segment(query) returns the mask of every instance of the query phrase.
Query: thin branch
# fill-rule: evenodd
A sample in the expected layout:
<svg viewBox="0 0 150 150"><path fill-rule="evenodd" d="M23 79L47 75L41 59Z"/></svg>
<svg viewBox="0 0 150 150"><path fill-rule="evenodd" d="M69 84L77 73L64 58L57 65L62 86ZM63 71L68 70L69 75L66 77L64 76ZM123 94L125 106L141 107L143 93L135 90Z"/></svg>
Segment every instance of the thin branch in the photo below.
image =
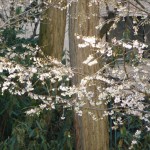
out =
<svg viewBox="0 0 150 150"><path fill-rule="evenodd" d="M120 109L123 110L121 109L126 110L124 109L129 110L138 111L142 113L146 113L150 114L150 112L148 111L140 110L127 107L125 108L120 106L116 107L107 108L105 109L101 109L97 107L86 107L83 106L79 108L88 109L100 111L107 111Z"/></svg>
<svg viewBox="0 0 150 150"><path fill-rule="evenodd" d="M128 4L129 3L135 7L136 8L142 11L143 12L144 12L149 15L150 15L150 12L149 12L146 10L139 7L133 3L129 0L128 0Z"/></svg>
<svg viewBox="0 0 150 150"><path fill-rule="evenodd" d="M145 8L143 4L140 4L142 3L138 1L140 0L135 0L144 10Z"/></svg>

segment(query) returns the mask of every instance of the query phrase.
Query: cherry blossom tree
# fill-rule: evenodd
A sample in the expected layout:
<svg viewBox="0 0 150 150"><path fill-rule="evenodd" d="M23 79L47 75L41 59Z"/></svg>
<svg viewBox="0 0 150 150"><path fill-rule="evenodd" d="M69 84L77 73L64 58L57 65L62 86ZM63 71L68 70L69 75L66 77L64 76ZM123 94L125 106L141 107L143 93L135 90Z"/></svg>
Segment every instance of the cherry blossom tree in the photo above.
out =
<svg viewBox="0 0 150 150"><path fill-rule="evenodd" d="M30 116L34 115L38 115L44 110L53 110L57 105L61 105L64 109L73 108L75 115L75 124L77 140L76 149L108 149L108 116L113 120L113 130L121 127L126 121L126 116L135 116L143 122L143 126L135 131L129 148L134 149L142 132L146 130L148 134L150 130L150 105L149 101L150 97L149 70L150 63L149 58L149 17L150 13L149 11L150 5L149 1L130 0L126 1L122 0L119 1L115 0L87 0L83 1L79 0L72 0L68 1L44 1L43 20L41 20L40 43L41 47L37 46L34 48L28 45L22 45L28 50L21 54L15 52L15 47L11 47L3 51L3 55L0 59L1 87L1 95L8 91L11 95L22 96L27 96L38 102L39 105L26 111L26 114ZM69 8L69 43L71 67L65 66L60 62L62 53L66 20L66 8ZM1 27L9 25L15 24L19 21L19 17L26 13L26 11L15 18L18 20L11 18ZM21 60L26 63L27 55L32 62L29 66L15 60ZM72 80L72 87L63 81L69 81ZM49 49L44 49L47 45L50 45ZM66 119L63 113L61 119ZM120 29L120 23L124 29ZM57 15L61 16L60 20ZM44 54L46 54L53 56L51 57ZM51 21L50 25L47 24Z"/></svg>

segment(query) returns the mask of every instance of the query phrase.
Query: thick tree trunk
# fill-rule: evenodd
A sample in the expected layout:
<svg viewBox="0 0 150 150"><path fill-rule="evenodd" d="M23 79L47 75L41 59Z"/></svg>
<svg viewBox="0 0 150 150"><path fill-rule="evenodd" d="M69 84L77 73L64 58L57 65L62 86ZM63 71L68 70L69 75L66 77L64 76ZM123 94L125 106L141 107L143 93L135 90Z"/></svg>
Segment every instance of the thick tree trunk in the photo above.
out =
<svg viewBox="0 0 150 150"><path fill-rule="evenodd" d="M92 74L99 70L101 66L102 62L101 62L97 65L90 67L87 66L82 63L89 55L93 53L93 49L89 47L83 48L79 48L78 45L79 41L75 38L75 34L78 34L82 36L93 36L98 37L97 30L96 32L95 26L98 25L99 21L99 7L98 5L93 3L91 7L89 7L89 1L91 0L78 0L78 2L76 3L72 3L70 10L69 31L69 42L71 62L71 67L73 67L77 73L74 79L74 84L79 84L81 80L81 76L78 73L79 73L85 76L88 75ZM81 117L80 118L77 114L75 117L76 139L76 150L108 150L109 148L108 122L106 117L102 120L94 121L93 120L88 114L88 110L84 109L83 110L83 116ZM90 110L97 118L102 118L102 112L100 111L94 110ZM102 105L98 108L103 109L107 108L106 107L105 105ZM87 103L85 107L92 107ZM95 103L97 100L97 96L95 96Z"/></svg>
<svg viewBox="0 0 150 150"><path fill-rule="evenodd" d="M66 9L62 10L58 8L57 8L53 6L58 6L58 3L60 7L62 7L66 6L67 0L63 0L60 5L58 2L60 1L52 0L51 0L51 4L48 9L44 12L42 22L41 20L40 29L39 44L43 51L45 55L48 55L58 59L61 60L63 47L64 43L65 32L66 18Z"/></svg>

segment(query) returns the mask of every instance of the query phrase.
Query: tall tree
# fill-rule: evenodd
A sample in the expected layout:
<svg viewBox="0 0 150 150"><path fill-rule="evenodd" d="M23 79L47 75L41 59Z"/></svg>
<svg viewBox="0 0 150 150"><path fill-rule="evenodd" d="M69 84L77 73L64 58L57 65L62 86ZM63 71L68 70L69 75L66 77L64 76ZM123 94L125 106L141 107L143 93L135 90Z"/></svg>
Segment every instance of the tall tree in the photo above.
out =
<svg viewBox="0 0 150 150"><path fill-rule="evenodd" d="M93 74L97 71L102 67L102 62L98 62L100 63L91 67L90 67L82 63L90 54L94 53L94 50L89 47L91 46L84 48L79 48L78 45L80 40L76 39L75 34L76 34L82 37L87 36L91 36L97 38L98 38L98 32L97 32L95 27L99 24L99 6L97 2L96 1L91 3L90 4L90 0L78 0L78 2L73 2L71 6L70 5L69 34L69 45L70 49L71 65L75 70L77 73L75 76L73 81L75 85L79 84L83 76L87 76L88 75ZM107 150L109 147L108 123L107 118L102 119L104 120L93 121L93 119L89 116L88 111L90 111L83 108L83 114L81 118L77 114L75 117L76 139L76 149L79 150ZM90 110L97 118L101 118L103 113L101 111L93 110L88 102L87 102L85 106L86 107L91 108ZM99 108L102 109L106 109L106 107L103 103ZM95 103L97 100L97 96L93 97L95 98ZM94 92L96 92L96 88L92 90L94 90ZM82 76L81 77L78 73L82 74Z"/></svg>
<svg viewBox="0 0 150 150"><path fill-rule="evenodd" d="M47 55L48 55L58 59L61 60L63 47L64 43L65 32L66 18L66 9L61 10L62 8L66 6L67 3L66 0L59 1L59 2L55 0L51 0L48 10L47 8L43 14L43 15L40 26L40 32L39 45L40 45L42 49L46 56Z"/></svg>

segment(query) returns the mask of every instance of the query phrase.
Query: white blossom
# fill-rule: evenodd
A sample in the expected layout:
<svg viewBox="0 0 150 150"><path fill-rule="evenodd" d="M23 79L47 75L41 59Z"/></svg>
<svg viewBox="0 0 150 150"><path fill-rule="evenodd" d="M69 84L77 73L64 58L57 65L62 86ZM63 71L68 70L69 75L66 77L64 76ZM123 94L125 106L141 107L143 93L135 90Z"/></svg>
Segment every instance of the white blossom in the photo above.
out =
<svg viewBox="0 0 150 150"><path fill-rule="evenodd" d="M96 59L88 63L89 66L92 66L98 63L98 61Z"/></svg>

